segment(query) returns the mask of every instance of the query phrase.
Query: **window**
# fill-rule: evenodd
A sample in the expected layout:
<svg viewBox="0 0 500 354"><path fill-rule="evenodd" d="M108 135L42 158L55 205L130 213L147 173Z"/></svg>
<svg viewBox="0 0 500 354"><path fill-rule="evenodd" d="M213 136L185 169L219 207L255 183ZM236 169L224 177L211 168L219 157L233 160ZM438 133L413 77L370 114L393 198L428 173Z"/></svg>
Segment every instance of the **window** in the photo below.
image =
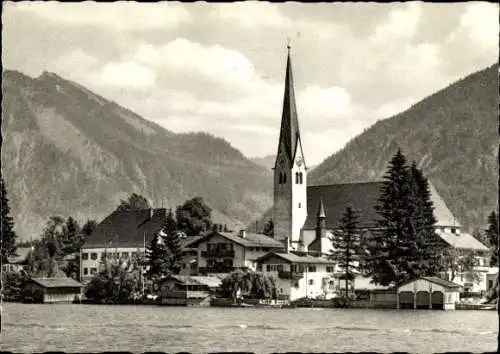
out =
<svg viewBox="0 0 500 354"><path fill-rule="evenodd" d="M97 268L93 267L92 269L91 267L91 275L95 275L97 272Z"/></svg>
<svg viewBox="0 0 500 354"><path fill-rule="evenodd" d="M314 279L309 279L308 283L310 284L308 285L314 285Z"/></svg>
<svg viewBox="0 0 500 354"><path fill-rule="evenodd" d="M309 266L308 268L308 272L316 272L316 266Z"/></svg>
<svg viewBox="0 0 500 354"><path fill-rule="evenodd" d="M456 228L451 228L451 232L452 234L456 234Z"/></svg>
<svg viewBox="0 0 500 354"><path fill-rule="evenodd" d="M493 280L489 279L488 282L488 290L490 290L493 286Z"/></svg>
<svg viewBox="0 0 500 354"><path fill-rule="evenodd" d="M137 257L138 253L136 252L132 252L131 255L133 258Z"/></svg>
<svg viewBox="0 0 500 354"><path fill-rule="evenodd" d="M82 253L82 260L88 260L88 253L84 252L86 253Z"/></svg>
<svg viewBox="0 0 500 354"><path fill-rule="evenodd" d="M91 253L91 259L93 260L97 260L98 256L97 253Z"/></svg>
<svg viewBox="0 0 500 354"><path fill-rule="evenodd" d="M275 271L279 271L277 270L282 269L282 265L272 264L267 264L266 267L266 271L268 272Z"/></svg>
<svg viewBox="0 0 500 354"><path fill-rule="evenodd" d="M258 272L262 272L262 264L258 264L256 268L256 269Z"/></svg>
<svg viewBox="0 0 500 354"><path fill-rule="evenodd" d="M298 208L301 208L301 202L298 203Z"/></svg>
<svg viewBox="0 0 500 354"><path fill-rule="evenodd" d="M301 172L299 172L299 178L300 184L303 184L303 173Z"/></svg>
<svg viewBox="0 0 500 354"><path fill-rule="evenodd" d="M105 260L107 255L105 252L101 254L101 260Z"/></svg>
<svg viewBox="0 0 500 354"><path fill-rule="evenodd" d="M122 258L124 259L128 259L129 257L129 252L122 252Z"/></svg>
<svg viewBox="0 0 500 354"><path fill-rule="evenodd" d="M283 184L286 184L287 177L286 173L283 173Z"/></svg>
<svg viewBox="0 0 500 354"><path fill-rule="evenodd" d="M326 271L330 273L334 272L334 267L332 266L327 266L326 269Z"/></svg>
<svg viewBox="0 0 500 354"><path fill-rule="evenodd" d="M299 184L300 182L300 173L298 172L296 172L295 175L296 182L294 183Z"/></svg>
<svg viewBox="0 0 500 354"><path fill-rule="evenodd" d="M84 268L83 271L84 275L88 275L88 268Z"/></svg>

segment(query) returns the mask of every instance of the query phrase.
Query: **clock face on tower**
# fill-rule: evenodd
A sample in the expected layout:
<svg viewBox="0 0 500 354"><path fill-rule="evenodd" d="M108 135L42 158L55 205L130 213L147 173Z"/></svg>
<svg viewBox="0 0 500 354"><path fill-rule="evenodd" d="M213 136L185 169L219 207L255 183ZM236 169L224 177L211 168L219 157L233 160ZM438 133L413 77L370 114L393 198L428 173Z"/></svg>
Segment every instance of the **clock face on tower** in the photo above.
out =
<svg viewBox="0 0 500 354"><path fill-rule="evenodd" d="M279 163L280 167L284 168L285 164L285 160L282 156L279 160Z"/></svg>
<svg viewBox="0 0 500 354"><path fill-rule="evenodd" d="M303 160L302 156L299 156L297 160L297 164L300 168L303 164Z"/></svg>

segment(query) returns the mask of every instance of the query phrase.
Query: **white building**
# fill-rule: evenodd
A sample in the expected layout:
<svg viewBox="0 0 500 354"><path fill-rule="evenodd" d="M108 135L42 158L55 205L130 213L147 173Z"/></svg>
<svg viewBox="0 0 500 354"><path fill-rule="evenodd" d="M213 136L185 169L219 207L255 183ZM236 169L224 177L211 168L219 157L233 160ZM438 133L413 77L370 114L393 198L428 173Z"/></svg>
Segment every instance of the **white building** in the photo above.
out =
<svg viewBox="0 0 500 354"><path fill-rule="evenodd" d="M228 273L237 269L250 269L255 271L257 266L256 260L271 251L283 251L285 247L282 243L272 238L262 234L257 234L241 231L239 233L214 231L188 244L191 249L197 248L198 252L197 262L198 266L198 272L202 274L223 273Z"/></svg>
<svg viewBox="0 0 500 354"><path fill-rule="evenodd" d="M115 211L98 224L96 228L86 241L81 250L81 271L80 280L87 281L98 273L102 261L107 257L113 259L120 259L125 261L144 254L146 245L152 240L155 234L161 230L162 224L166 215L166 209L145 209L126 211Z"/></svg>
<svg viewBox="0 0 500 354"><path fill-rule="evenodd" d="M336 283L333 277L334 271L334 263L322 257L315 257L308 255L299 256L293 253L277 253L271 252L258 259L258 266L257 270L266 275L273 277L276 281L278 296L283 297L292 301L301 298L314 298L323 297L328 299L334 297Z"/></svg>

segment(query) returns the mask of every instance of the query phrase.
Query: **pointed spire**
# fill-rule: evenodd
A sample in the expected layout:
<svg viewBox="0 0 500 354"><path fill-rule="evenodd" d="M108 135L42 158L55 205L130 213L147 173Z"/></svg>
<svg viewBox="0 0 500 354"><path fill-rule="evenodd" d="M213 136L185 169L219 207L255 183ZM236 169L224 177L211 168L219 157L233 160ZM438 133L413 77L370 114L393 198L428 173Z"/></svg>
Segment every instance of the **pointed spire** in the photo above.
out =
<svg viewBox="0 0 500 354"><path fill-rule="evenodd" d="M291 47L288 41L287 50L288 51L287 60L283 105L281 125L279 145L283 144L286 153L291 162L293 160L300 134L299 129L295 98L293 77L290 51Z"/></svg>
<svg viewBox="0 0 500 354"><path fill-rule="evenodd" d="M318 216L318 219L322 218L322 219L326 218L325 210L324 209L323 200L321 199L319 203L317 218Z"/></svg>

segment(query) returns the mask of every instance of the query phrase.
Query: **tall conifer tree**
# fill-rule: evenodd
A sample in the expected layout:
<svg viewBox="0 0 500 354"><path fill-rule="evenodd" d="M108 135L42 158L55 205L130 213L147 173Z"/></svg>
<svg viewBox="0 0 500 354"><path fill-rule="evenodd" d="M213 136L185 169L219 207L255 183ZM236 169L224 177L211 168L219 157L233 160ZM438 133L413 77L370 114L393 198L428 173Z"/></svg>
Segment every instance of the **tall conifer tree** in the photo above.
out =
<svg viewBox="0 0 500 354"><path fill-rule="evenodd" d="M343 275L345 282L345 286L346 298L348 295L348 284L349 280L353 280L355 276L354 271L359 270L358 264L361 252L359 226L358 227L359 214L350 207L347 207L340 221L338 229L336 230L331 238L333 249L331 253L330 258L335 261L339 267L343 270Z"/></svg>
<svg viewBox="0 0 500 354"><path fill-rule="evenodd" d="M490 248L491 248L492 252L490 260L490 266L493 267L498 266L499 262L498 260L499 240L498 241L499 235L499 229L498 216L495 211L492 211L488 217L489 226L486 232Z"/></svg>
<svg viewBox="0 0 500 354"><path fill-rule="evenodd" d="M9 202L6 189L4 182L3 177L0 177L1 205L0 204L1 213L1 257L2 263L7 261L8 257L16 254L16 244L17 236L13 229L14 227L14 223L13 219L10 215L10 211Z"/></svg>

